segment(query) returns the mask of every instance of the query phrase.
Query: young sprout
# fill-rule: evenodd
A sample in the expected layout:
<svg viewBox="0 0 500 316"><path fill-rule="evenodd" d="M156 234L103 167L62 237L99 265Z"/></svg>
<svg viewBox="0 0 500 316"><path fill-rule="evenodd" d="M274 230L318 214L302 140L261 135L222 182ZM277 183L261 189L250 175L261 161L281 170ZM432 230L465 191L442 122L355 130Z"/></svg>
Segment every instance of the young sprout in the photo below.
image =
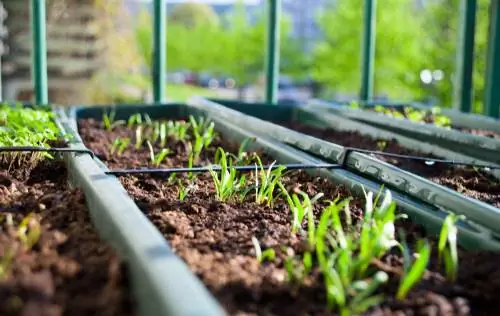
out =
<svg viewBox="0 0 500 316"><path fill-rule="evenodd" d="M138 151L140 149L144 141L143 134L143 127L144 126L140 125L136 127L135 136L136 140L135 143L135 147Z"/></svg>
<svg viewBox="0 0 500 316"><path fill-rule="evenodd" d="M253 142L257 139L254 137L248 137L244 139L240 145L237 155L231 154L230 155L234 158L237 165L241 164L242 165L249 165L252 157L248 155L246 151L251 141L252 142Z"/></svg>
<svg viewBox="0 0 500 316"><path fill-rule="evenodd" d="M130 128L132 128L135 124L140 125L142 125L142 117L140 113L136 113L136 114L131 115L128 120L127 125Z"/></svg>
<svg viewBox="0 0 500 316"><path fill-rule="evenodd" d="M110 153L113 155L116 151L119 156L121 156L126 149L130 143L130 138L123 138L117 137L113 142L110 149Z"/></svg>
<svg viewBox="0 0 500 316"><path fill-rule="evenodd" d="M122 120L116 121L115 120L116 111L114 110L113 110L109 113L104 113L103 116L103 123L106 130L110 131L114 129L116 127L125 124L125 121Z"/></svg>
<svg viewBox="0 0 500 316"><path fill-rule="evenodd" d="M179 200L184 201L188 194L190 190L190 185L186 186L185 187L180 179L178 180L179 190L178 196Z"/></svg>
<svg viewBox="0 0 500 316"><path fill-rule="evenodd" d="M167 125L165 122L161 122L159 128L159 129L160 147L164 148L166 146L167 140L167 135L168 137L167 130Z"/></svg>
<svg viewBox="0 0 500 316"><path fill-rule="evenodd" d="M34 216L32 212L23 219L19 225L17 230L19 239L21 240L26 249L31 249L38 241L40 237L41 233L41 227L39 223L36 219L33 219Z"/></svg>
<svg viewBox="0 0 500 316"><path fill-rule="evenodd" d="M209 166L209 170L214 182L217 198L221 201L226 201L231 198L242 189L240 186L241 180L238 179L236 169L232 165L232 160L228 158L226 154L222 148L218 148L216 154L217 158L219 156L218 163L220 167L220 172L214 171L212 166Z"/></svg>
<svg viewBox="0 0 500 316"><path fill-rule="evenodd" d="M255 190L255 200L257 204L261 204L266 203L269 207L274 201L274 193L276 186L280 186L279 185L282 174L285 169L284 167L280 167L273 170L272 168L275 163L274 161L266 172L259 157L255 155L258 164L255 165L255 181L256 185Z"/></svg>
<svg viewBox="0 0 500 316"><path fill-rule="evenodd" d="M14 252L12 249L8 248L9 249L6 249L3 255L0 259L0 280L5 280L7 277L14 258Z"/></svg>
<svg viewBox="0 0 500 316"><path fill-rule="evenodd" d="M309 197L305 192L299 191L299 195L302 197L303 201L300 201L299 197L296 193L291 196L287 193L285 193L286 198L292 213L293 220L292 225L292 234L294 234L298 231L302 229L302 224L304 219L307 214L309 218L308 222L311 222L311 218L313 210L313 204L323 196L323 193L319 193L311 199ZM280 183L281 192L286 192L284 187Z"/></svg>
<svg viewBox="0 0 500 316"><path fill-rule="evenodd" d="M154 149L149 140L146 141L149 149L151 162L156 166L158 167L162 162L171 152L171 150L167 148L163 148L160 152L155 154Z"/></svg>
<svg viewBox="0 0 500 316"><path fill-rule="evenodd" d="M266 261L272 261L275 259L276 255L275 251L273 248L269 248L263 251L262 250L258 240L255 236L252 236L252 242L255 250L256 256L257 259L259 263L262 263Z"/></svg>
<svg viewBox="0 0 500 316"><path fill-rule="evenodd" d="M458 268L457 238L458 230L455 223L466 218L462 215L458 215L451 213L446 218L443 224L440 234L438 245L438 262L444 261L444 263L447 279L451 282L455 282Z"/></svg>
<svg viewBox="0 0 500 316"><path fill-rule="evenodd" d="M410 290L420 281L424 274L430 259L431 251L431 247L428 242L424 240L419 240L417 248L417 259L413 263L409 269L405 269L405 274L401 281L397 291L396 298L402 300L406 298ZM410 262L405 262L405 267L410 267ZM411 258L406 258L406 260L411 260ZM406 244L404 247L407 248ZM408 257L407 255L404 257Z"/></svg>

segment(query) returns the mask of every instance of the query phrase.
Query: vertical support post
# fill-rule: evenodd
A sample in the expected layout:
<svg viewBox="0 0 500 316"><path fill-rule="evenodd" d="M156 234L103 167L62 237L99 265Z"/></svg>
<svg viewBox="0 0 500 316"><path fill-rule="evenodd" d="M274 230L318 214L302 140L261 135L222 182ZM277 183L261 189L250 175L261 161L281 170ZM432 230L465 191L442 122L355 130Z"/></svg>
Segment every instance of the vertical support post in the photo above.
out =
<svg viewBox="0 0 500 316"><path fill-rule="evenodd" d="M167 13L166 0L154 0L154 15L153 24L154 32L154 47L153 52L154 52L152 68L153 82L153 94L155 103L164 103L166 100L166 61L167 57L166 36L166 17Z"/></svg>
<svg viewBox="0 0 500 316"><path fill-rule="evenodd" d="M363 54L362 57L362 78L360 96L361 101L370 101L373 97L374 66L375 58L376 34L376 0L364 0L364 27L362 49Z"/></svg>
<svg viewBox="0 0 500 316"><path fill-rule="evenodd" d="M500 0L491 0L490 9L490 26L488 44L488 52L486 72L485 97L485 114L495 118L500 118Z"/></svg>
<svg viewBox="0 0 500 316"><path fill-rule="evenodd" d="M31 0L31 22L32 44L33 42L32 53L33 63L32 68L32 72L35 94L35 102L38 104L47 104L48 102L47 64L46 30L46 0Z"/></svg>
<svg viewBox="0 0 500 316"><path fill-rule="evenodd" d="M472 112L473 94L473 76L475 32L477 0L461 0L460 16L459 42L457 56L457 81L455 87L454 108L462 111L463 112Z"/></svg>
<svg viewBox="0 0 500 316"><path fill-rule="evenodd" d="M280 41L280 26L281 4L281 0L267 0L268 4L268 25L267 44L266 73L266 101L270 104L276 104L278 96L279 69Z"/></svg>

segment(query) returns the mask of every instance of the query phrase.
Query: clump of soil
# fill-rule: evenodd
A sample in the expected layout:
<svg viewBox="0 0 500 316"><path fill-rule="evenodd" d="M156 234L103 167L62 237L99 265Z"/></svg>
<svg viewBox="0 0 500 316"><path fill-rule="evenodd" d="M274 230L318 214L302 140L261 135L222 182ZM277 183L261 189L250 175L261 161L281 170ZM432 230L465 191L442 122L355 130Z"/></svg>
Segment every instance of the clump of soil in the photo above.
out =
<svg viewBox="0 0 500 316"><path fill-rule="evenodd" d="M144 213L162 233L178 254L204 283L230 315L336 315L327 309L323 283L319 273L313 272L300 287L288 283L284 260L290 252L298 254L305 252L305 236L291 234L291 219L289 206L280 197L272 207L255 204L251 195L243 203L234 200L224 203L216 200L213 182L209 174L198 174L191 182L178 174L178 179L191 189L184 200L179 200L179 186L159 176L145 175L133 175L119 178L122 183ZM436 266L435 256L422 283L403 301L393 300L400 278L397 271L401 271L401 257L396 251L373 266L390 273L391 281L379 290L386 298L381 305L371 310L369 315L468 315L472 313L479 315L498 315L495 295L500 289L500 276L498 266L499 254L461 252L461 266L458 284L451 284L444 279L441 268ZM150 165L146 146L136 149L131 146L121 155L109 155L109 148L116 137L133 137L134 131L121 126L110 132L103 130L101 124L93 120L79 120L80 133L87 146L99 155L110 168L138 168ZM289 191L298 188L312 196L320 192L325 193L325 199L334 199L338 196L345 198L351 195L347 189L323 179L311 177L303 172L294 171L287 174L282 180ZM188 159L185 142L172 140L167 144L172 153L160 167L186 167ZM251 240L252 236L256 237L263 249L274 248L277 255L275 260L260 265L255 256L255 251ZM416 238L425 234L421 227L405 222L400 222L397 227L405 229L410 244L414 243ZM355 197L350 204L350 211L354 222L361 220L364 201ZM203 154L199 164L206 164L213 160L214 147ZM213 146L221 145L227 150L235 150L235 146L219 139ZM314 207L317 216L321 210L321 202ZM265 163L271 159L264 157ZM155 150L161 149L155 144Z"/></svg>
<svg viewBox="0 0 500 316"><path fill-rule="evenodd" d="M92 225L82 192L67 186L67 174L63 161L43 160L33 168L27 168L29 172L21 173L0 168L0 214L1 218L0 243L0 315L32 315L57 316L61 315L76 316L101 315L106 316L133 315L134 306L124 266L113 250L101 240ZM24 242L22 236L28 236L28 240ZM24 227L26 232L19 231Z"/></svg>
<svg viewBox="0 0 500 316"><path fill-rule="evenodd" d="M494 177L482 171L467 167L452 166L448 164L437 163L429 165L422 161L390 157L388 156L376 155L377 158L400 168L411 172L452 189L466 196L480 200L496 207L500 207L500 181ZM306 134L347 147L351 147L397 154L434 158L440 158L433 155L426 154L404 148L395 140L374 139L363 135L355 131L338 131L331 129L323 129L297 124L285 124L286 127L297 131Z"/></svg>

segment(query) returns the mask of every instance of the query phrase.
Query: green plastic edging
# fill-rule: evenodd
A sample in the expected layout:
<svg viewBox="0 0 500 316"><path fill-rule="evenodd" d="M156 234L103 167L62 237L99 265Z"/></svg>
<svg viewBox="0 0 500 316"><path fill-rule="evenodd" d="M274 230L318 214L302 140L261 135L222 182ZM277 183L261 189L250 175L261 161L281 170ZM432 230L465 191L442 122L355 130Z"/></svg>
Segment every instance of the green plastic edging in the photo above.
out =
<svg viewBox="0 0 500 316"><path fill-rule="evenodd" d="M116 178L105 174L99 165L87 154L71 154L66 156L67 163L72 183L82 188L86 196L88 208L94 223L103 238L111 244L119 252L126 262L132 278L132 286L138 305L138 314L148 316L175 316L224 315L224 312L198 279L194 277L187 265L178 257L174 254L161 234L139 209ZM64 111L58 111L59 121L65 132L74 136L70 145L73 148L85 148L75 128L75 124L66 117Z"/></svg>
<svg viewBox="0 0 500 316"><path fill-rule="evenodd" d="M461 152L473 157L486 160L491 162L500 163L500 140L489 138L484 136L474 135L456 130L443 128L428 124L413 122L407 119L401 118L394 118L381 114L360 109L354 109L347 107L334 104L319 100L313 100L308 103L307 107L309 108L337 114L359 121L371 124L377 127L396 132L402 135L441 146L457 152Z"/></svg>
<svg viewBox="0 0 500 316"><path fill-rule="evenodd" d="M364 154L354 152L348 157L346 165L349 169L387 185L391 188L436 206L446 211L465 215L469 219L495 232L500 232L500 210L486 203L466 197L450 189L432 182L426 179ZM260 119L255 117L249 116L202 98L192 98L188 102L194 106L214 112L217 116L240 126L245 126L255 132L265 133L280 141L294 146L304 151L323 157L331 161L337 161L343 150L342 146L318 139ZM359 131L365 130L361 123L355 122L340 117L334 122L325 117L325 113L295 108L295 120L304 123L304 113L312 126L325 125L335 129L341 127L345 129L349 128ZM254 116L266 111L265 117L270 117L274 107L263 106L262 108L255 104L245 107L247 112L255 111ZM283 108L276 111L283 115ZM391 135L387 135L387 139L391 139ZM410 139L409 142L417 142ZM348 127L344 125L352 125Z"/></svg>
<svg viewBox="0 0 500 316"><path fill-rule="evenodd" d="M259 133L251 132L223 119L216 113L191 106L173 105L134 106L116 107L111 106L98 108L94 107L83 108L73 111L72 117L75 121L79 118L99 118L105 110L116 109L116 119L125 119L129 115L136 113L148 113L152 119L163 118L174 119L183 118L190 114L197 116L201 115L213 120L216 125L216 130L226 137L228 141L241 141L249 137L256 137L256 141L251 145L253 149L260 149L284 163L290 162L309 163L319 163L323 161ZM447 213L434 206L428 204L395 191L391 191L394 199L409 217L416 223L424 225L431 234L437 234ZM469 248L477 248L493 250L500 250L500 241L496 239L490 231L478 225L468 221L460 221L459 226L459 241L462 246ZM311 174L328 178L336 183L342 184L351 189L353 193L363 196L362 188L377 192L382 187L377 183L345 170L336 170L332 171L322 170L308 170Z"/></svg>

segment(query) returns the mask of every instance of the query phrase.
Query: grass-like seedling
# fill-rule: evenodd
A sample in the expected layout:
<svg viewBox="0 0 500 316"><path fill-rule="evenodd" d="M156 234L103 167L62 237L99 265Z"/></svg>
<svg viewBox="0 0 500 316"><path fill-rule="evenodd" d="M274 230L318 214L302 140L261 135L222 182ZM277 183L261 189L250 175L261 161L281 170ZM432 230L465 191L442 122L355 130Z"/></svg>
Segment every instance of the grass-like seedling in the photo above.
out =
<svg viewBox="0 0 500 316"><path fill-rule="evenodd" d="M255 154L255 159L257 160L257 164L255 166L255 202L258 204L262 204L266 203L266 205L271 206L274 201L275 195L275 189L279 187L280 179L284 170L287 168L283 167L280 167L273 170L272 167L274 166L275 162L272 163L268 170L264 169L261 159Z"/></svg>
<svg viewBox="0 0 500 316"><path fill-rule="evenodd" d="M160 149L162 150L158 153L156 153L155 154L154 149L150 141L148 139L146 142L149 149L150 155L150 159L153 164L158 167L169 154L171 154L172 151L170 149L166 148Z"/></svg>
<svg viewBox="0 0 500 316"><path fill-rule="evenodd" d="M457 236L458 230L455 223L466 218L462 215L458 215L451 213L446 218L442 227L440 234L438 245L438 258L439 262L445 261L444 263L447 279L451 282L455 282L458 268Z"/></svg>
<svg viewBox="0 0 500 316"><path fill-rule="evenodd" d="M190 190L190 185L186 186L185 187L180 179L178 181L179 191L178 196L179 200L184 201L188 194Z"/></svg>
<svg viewBox="0 0 500 316"><path fill-rule="evenodd" d="M171 137L177 141L185 141L188 137L188 132L191 125L189 123L182 121L169 121L165 123L166 136Z"/></svg>
<svg viewBox="0 0 500 316"><path fill-rule="evenodd" d="M194 137L193 149L194 157L193 157L195 162L199 160L199 156L204 148L208 148L212 142L215 138L215 133L214 129L215 127L214 123L210 121L203 118L199 118L199 121L196 121L193 116L189 117Z"/></svg>
<svg viewBox="0 0 500 316"><path fill-rule="evenodd" d="M130 138L123 138L117 137L113 142L111 145L110 150L110 154L112 155L116 153L117 153L120 157L129 145L130 143Z"/></svg>
<svg viewBox="0 0 500 316"><path fill-rule="evenodd" d="M111 110L113 111L103 113L103 115L102 119L105 129L109 131L113 130L116 127L125 124L126 122L122 120L115 121L116 112L115 110Z"/></svg>
<svg viewBox="0 0 500 316"><path fill-rule="evenodd" d="M41 227L39 222L33 218L34 216L32 212L22 220L17 229L18 237L21 241L24 247L29 250L37 243L40 237L41 233Z"/></svg>
<svg viewBox="0 0 500 316"><path fill-rule="evenodd" d="M270 248L266 249L267 250L262 251L260 244L258 240L255 236L252 236L252 244L253 244L256 255L256 257L259 263L262 263L266 261L272 261L276 258L276 253L274 249Z"/></svg>
<svg viewBox="0 0 500 316"><path fill-rule="evenodd" d="M135 131L135 147L138 151L140 149L144 141L143 133L143 129L144 129L142 125L138 125Z"/></svg>
<svg viewBox="0 0 500 316"><path fill-rule="evenodd" d="M216 193L218 200L222 201L226 201L233 197L236 193L241 193L241 191L244 187L246 181L244 176L238 177L236 169L233 166L232 160L230 158L228 159L227 155L223 149L219 147L216 152L216 156L219 159L216 159L216 164L220 166L220 171L214 171L213 166L209 166L209 170L214 182Z"/></svg>
<svg viewBox="0 0 500 316"><path fill-rule="evenodd" d="M428 263L430 259L431 252L431 248L428 242L423 240L419 240L417 248L417 258L411 265L412 259L407 246L406 247L406 242L403 246L404 252L404 275L401 279L401 281L396 294L396 298L401 300L406 298L410 290L420 281L426 270Z"/></svg>
<svg viewBox="0 0 500 316"><path fill-rule="evenodd" d="M311 199L307 194L301 191L297 192L300 194L295 194L295 193L290 196L286 191L281 183L277 185L279 185L281 189L285 194L288 204L292 213L292 233L294 234L298 232L302 229L302 224L306 215L308 216L310 222L313 210L313 204L323 196L321 192ZM299 195L302 197L302 201L300 200Z"/></svg>
<svg viewBox="0 0 500 316"><path fill-rule="evenodd" d="M142 125L142 116L140 113L136 113L136 114L131 115L128 120L127 123L128 128L132 128L135 124L140 125Z"/></svg>

